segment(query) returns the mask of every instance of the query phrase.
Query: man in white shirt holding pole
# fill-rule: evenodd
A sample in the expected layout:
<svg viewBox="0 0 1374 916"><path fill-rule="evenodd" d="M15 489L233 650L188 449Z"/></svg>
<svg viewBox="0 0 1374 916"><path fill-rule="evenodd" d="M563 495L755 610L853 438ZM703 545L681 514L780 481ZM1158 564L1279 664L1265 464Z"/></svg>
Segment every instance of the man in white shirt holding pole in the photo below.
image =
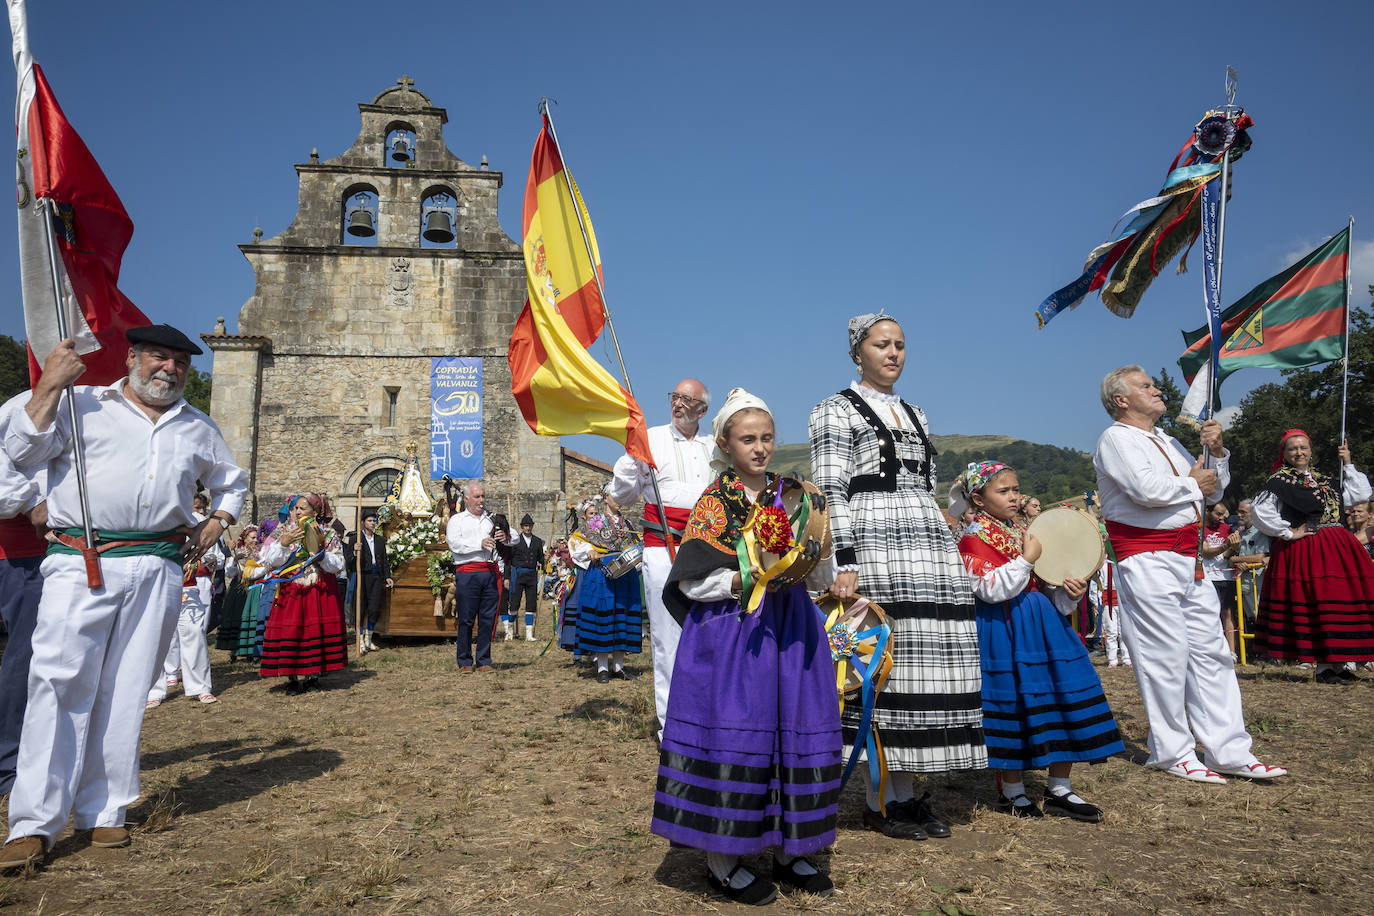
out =
<svg viewBox="0 0 1374 916"><path fill-rule="evenodd" d="M1150 727L1148 764L1190 781L1219 784L1229 775L1265 780L1287 775L1285 768L1261 764L1251 752L1252 740L1245 727L1240 692L1229 649L1223 635L1216 591L1204 577L1197 558L1205 503L1218 502L1229 480L1229 453L1223 448L1221 424L1210 419L1201 426L1201 441L1212 457L1210 467L1155 425L1166 411L1160 391L1139 365L1114 369L1101 383L1101 401L1114 422L1100 437L1094 457L1103 519L1115 554L1123 633L1131 656ZM1197 760L1197 742L1206 746L1205 766Z"/></svg>
<svg viewBox="0 0 1374 916"><path fill-rule="evenodd" d="M714 478L709 465L713 446L710 434L700 433L699 424L711 404L709 392L699 380L689 378L679 382L669 397L673 422L648 429L649 446L657 468L658 492L656 496L649 466L628 455L618 458L605 493L615 505L629 505L644 497L644 550L641 568L651 631L655 688L655 700L660 736L664 724L674 661L681 629L664 605L662 594L675 551L697 499ZM675 548L670 551L665 537L670 537Z"/></svg>
<svg viewBox="0 0 1374 916"><path fill-rule="evenodd" d="M128 846L125 812L139 795L139 741L147 691L176 627L182 584L182 563L197 560L214 546L244 505L248 482L214 423L182 398L191 355L203 351L174 327L156 325L129 330L128 376L108 386L77 386L72 389L85 443L84 453L90 517L83 521L66 390L86 369L71 340L62 341L50 354L25 410L12 417L3 447L19 468L48 465L47 519L52 543L42 566L44 585L33 636L28 698L9 813L10 837L0 855L0 868L19 868L42 860L72 814L76 831L91 831L92 846ZM191 507L197 480L208 489L212 503L209 517L197 523ZM99 536L83 557L85 521ZM90 585L97 569L104 585Z"/></svg>

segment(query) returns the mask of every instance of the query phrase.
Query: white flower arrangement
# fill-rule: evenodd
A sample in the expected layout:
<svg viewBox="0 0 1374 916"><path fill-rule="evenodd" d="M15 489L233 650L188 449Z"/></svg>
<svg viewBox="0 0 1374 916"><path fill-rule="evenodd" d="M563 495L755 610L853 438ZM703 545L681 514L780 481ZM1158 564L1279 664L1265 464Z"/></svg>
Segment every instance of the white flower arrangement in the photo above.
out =
<svg viewBox="0 0 1374 916"><path fill-rule="evenodd" d="M440 540L439 524L433 519L423 519L392 532L387 536L387 546L388 556L393 566L397 566L409 560L424 555L431 544Z"/></svg>

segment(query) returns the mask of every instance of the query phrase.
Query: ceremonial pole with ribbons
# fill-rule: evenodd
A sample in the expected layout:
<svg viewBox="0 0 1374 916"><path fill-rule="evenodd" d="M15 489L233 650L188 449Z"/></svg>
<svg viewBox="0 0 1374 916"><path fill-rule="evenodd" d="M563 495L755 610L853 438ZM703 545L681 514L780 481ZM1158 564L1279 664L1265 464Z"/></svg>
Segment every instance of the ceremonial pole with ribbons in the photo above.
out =
<svg viewBox="0 0 1374 916"><path fill-rule="evenodd" d="M1346 444L1347 436L1347 420L1349 373L1350 310L1352 296L1351 263L1352 258L1347 254L1345 274L1345 298L1343 327L1344 333L1344 350L1342 360L1342 390L1340 432L1337 448ZM1341 501L1343 506L1345 493L1344 468L1338 462L1337 473L1341 496ZM1353 246L1353 228L1354 220L1353 214L1349 217L1348 228L1349 243Z"/></svg>
<svg viewBox="0 0 1374 916"><path fill-rule="evenodd" d="M595 248L587 229L587 223L584 219L581 198L573 184L562 145L558 143L558 131L554 126L554 116L548 108L548 97L539 100L539 112L548 123L548 133L554 142L554 147L563 166L563 181L567 188L567 192L578 205L572 208L577 215L577 227L583 237L583 243L595 268L592 272L606 318L606 330L610 332L610 341L616 352L616 360L620 367L620 377L629 396L635 396L635 390L629 381L629 373L625 367L625 358L620 351L620 341L616 335L616 326L611 321L610 306L606 301L606 288L603 284ZM664 541L668 548L669 559L677 559L677 549L673 543L673 534L668 522L668 509L664 504L664 496L658 488L658 471L650 462L649 471L649 481L654 490L654 499L657 503L664 529Z"/></svg>

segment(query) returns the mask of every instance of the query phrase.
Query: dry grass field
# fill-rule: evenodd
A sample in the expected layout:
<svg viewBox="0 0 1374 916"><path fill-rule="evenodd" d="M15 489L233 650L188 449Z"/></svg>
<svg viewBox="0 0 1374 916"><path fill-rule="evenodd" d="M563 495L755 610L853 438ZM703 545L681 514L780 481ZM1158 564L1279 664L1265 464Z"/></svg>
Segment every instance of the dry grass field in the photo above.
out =
<svg viewBox="0 0 1374 916"><path fill-rule="evenodd" d="M147 716L143 737L143 797L131 812L135 843L128 849L100 850L67 833L41 872L0 881L0 908L35 914L518 913L690 913L743 911L706 890L701 853L673 849L649 832L656 762L648 655L636 659L639 680L599 685L556 649L537 659L540 643L497 643L495 673L457 675L451 644L393 643L325 679L326 690L294 698L216 652L214 682L222 703L206 707L177 695ZM858 826L862 792L856 779L845 791L838 842L827 859L838 893L830 898L780 897L770 911L889 914L1217 913L1367 913L1374 898L1374 802L1374 677L1344 688L1313 685L1298 669L1250 667L1241 674L1248 718L1262 759L1290 766L1294 775L1271 786L1235 779L1223 787L1195 785L1141 767L1146 723L1129 669L1100 670L1128 745L1128 757L1080 770L1075 788L1108 811L1104 824L1016 820L988 808L995 796L988 773L934 779L937 807L955 828L952 839L912 843L887 839Z"/></svg>

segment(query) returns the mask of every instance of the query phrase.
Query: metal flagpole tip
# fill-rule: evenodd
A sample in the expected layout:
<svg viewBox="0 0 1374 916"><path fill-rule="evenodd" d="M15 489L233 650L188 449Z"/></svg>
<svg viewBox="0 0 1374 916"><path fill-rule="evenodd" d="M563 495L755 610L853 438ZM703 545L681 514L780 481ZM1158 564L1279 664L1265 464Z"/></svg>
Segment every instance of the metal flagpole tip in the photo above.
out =
<svg viewBox="0 0 1374 916"><path fill-rule="evenodd" d="M1237 74L1233 66L1227 65L1226 69L1225 88L1227 99L1227 107L1230 108L1234 107L1234 100L1237 92L1238 80Z"/></svg>

